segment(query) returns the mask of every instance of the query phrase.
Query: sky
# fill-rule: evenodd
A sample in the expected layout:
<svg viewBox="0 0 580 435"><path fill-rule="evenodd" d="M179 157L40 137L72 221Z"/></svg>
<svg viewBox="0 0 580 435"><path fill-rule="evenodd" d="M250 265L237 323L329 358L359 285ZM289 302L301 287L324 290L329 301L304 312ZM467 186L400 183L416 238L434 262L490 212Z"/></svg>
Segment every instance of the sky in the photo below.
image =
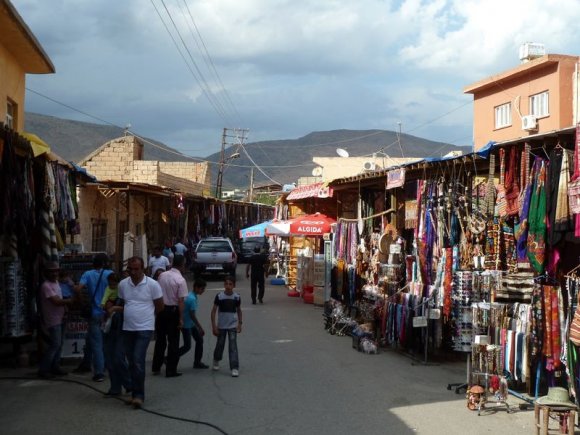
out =
<svg viewBox="0 0 580 435"><path fill-rule="evenodd" d="M543 43L548 53L580 55L576 32L580 18L580 0L126 0L11 0L55 65L55 75L27 75L26 111L99 124L95 118L123 127L130 123L133 132L162 142L190 156L206 157L220 149L223 128L249 128L247 142L298 138L314 131L342 129L377 129L390 130L457 145L472 145L472 96L463 94L464 86L519 65L519 46L525 42ZM89 114L92 118L55 102L51 99Z"/></svg>

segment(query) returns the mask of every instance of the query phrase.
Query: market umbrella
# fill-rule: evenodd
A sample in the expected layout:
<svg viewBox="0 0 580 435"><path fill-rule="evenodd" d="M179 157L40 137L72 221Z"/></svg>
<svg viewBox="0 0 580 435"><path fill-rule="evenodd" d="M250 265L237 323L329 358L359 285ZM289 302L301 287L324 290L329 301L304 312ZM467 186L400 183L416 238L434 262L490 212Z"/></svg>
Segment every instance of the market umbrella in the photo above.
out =
<svg viewBox="0 0 580 435"><path fill-rule="evenodd" d="M290 234L293 235L316 236L320 236L331 231L331 225L337 222L336 220L321 213L314 213L316 214L302 216L291 220L289 226Z"/></svg>
<svg viewBox="0 0 580 435"><path fill-rule="evenodd" d="M251 237L264 237L266 233L265 232L267 225L272 221L267 221L239 230L239 238L243 239Z"/></svg>
<svg viewBox="0 0 580 435"><path fill-rule="evenodd" d="M265 231L268 236L290 236L290 221L282 220L274 220L269 223L266 227Z"/></svg>

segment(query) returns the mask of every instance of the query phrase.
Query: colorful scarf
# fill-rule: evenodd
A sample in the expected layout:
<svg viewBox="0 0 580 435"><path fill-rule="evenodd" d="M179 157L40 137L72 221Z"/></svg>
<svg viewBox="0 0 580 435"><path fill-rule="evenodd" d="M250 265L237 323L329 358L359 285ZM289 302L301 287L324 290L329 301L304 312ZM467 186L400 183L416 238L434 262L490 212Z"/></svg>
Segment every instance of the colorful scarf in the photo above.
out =
<svg viewBox="0 0 580 435"><path fill-rule="evenodd" d="M539 274L543 274L544 270L546 244L546 232L547 228L546 221L546 192L545 188L546 172L546 166L543 159L537 157L534 164L535 174L534 187L532 193L529 212L528 247L527 255L530 262L535 271Z"/></svg>

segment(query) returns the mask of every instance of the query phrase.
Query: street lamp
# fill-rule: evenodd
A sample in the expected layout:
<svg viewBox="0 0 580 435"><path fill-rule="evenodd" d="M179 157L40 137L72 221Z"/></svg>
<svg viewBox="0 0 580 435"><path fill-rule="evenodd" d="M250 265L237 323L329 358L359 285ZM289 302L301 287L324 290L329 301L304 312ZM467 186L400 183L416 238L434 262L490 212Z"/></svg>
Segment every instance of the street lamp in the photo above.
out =
<svg viewBox="0 0 580 435"><path fill-rule="evenodd" d="M232 160L240 157L240 153L235 152L228 157L224 159L224 153L222 152L220 161L219 166L218 174L216 184L216 191L215 195L217 199L220 199L222 194L223 175L226 163Z"/></svg>

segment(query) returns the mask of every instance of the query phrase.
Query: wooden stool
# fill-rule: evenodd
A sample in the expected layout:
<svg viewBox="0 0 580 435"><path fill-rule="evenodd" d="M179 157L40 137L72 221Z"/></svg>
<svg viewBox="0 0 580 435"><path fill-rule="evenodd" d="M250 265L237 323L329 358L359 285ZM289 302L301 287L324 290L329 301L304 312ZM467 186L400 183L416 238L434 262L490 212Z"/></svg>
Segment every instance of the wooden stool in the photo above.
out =
<svg viewBox="0 0 580 435"><path fill-rule="evenodd" d="M557 430L555 429L550 429L549 424L550 416L554 414L560 423L562 417L566 418L567 426L567 431L558 433L574 434L574 427L576 415L576 408L548 405L541 405L535 402L534 408L536 432L536 435L547 435L550 430Z"/></svg>

